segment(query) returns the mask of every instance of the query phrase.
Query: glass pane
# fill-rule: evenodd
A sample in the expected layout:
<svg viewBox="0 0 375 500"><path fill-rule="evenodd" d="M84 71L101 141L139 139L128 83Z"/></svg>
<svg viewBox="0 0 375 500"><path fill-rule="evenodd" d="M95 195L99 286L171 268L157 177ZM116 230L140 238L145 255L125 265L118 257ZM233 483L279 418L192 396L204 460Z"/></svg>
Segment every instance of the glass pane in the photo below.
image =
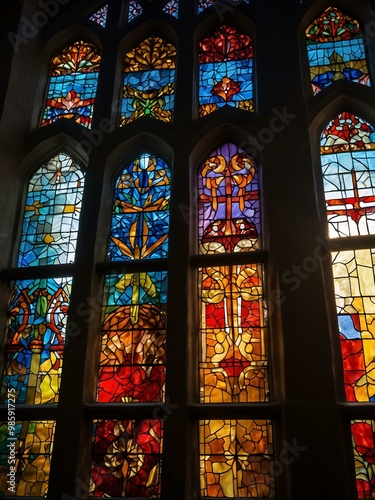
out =
<svg viewBox="0 0 375 500"><path fill-rule="evenodd" d="M165 345L167 272L141 272L139 273L107 276L105 280L104 317L100 364L100 370L97 401L102 402L135 402L158 401L164 400L165 368Z"/></svg>
<svg viewBox="0 0 375 500"><path fill-rule="evenodd" d="M62 362L71 286L71 278L44 279L26 280L16 282L12 293L8 312L9 320L6 346L5 367L1 393L1 399L6 403L8 390L13 389L17 403L35 404L56 403L58 399L58 395L62 370Z"/></svg>
<svg viewBox="0 0 375 500"><path fill-rule="evenodd" d="M250 4L250 0L233 0L226 5L224 2L219 2L215 0L198 0L198 14L199 14L208 8L214 5L217 8L218 12L222 13L222 14L227 11L232 11L234 7L238 6L242 4Z"/></svg>
<svg viewBox="0 0 375 500"><path fill-rule="evenodd" d="M355 420L351 422L352 437L356 476L356 481L358 498L375 498L375 420Z"/></svg>
<svg viewBox="0 0 375 500"><path fill-rule="evenodd" d="M162 160L148 154L143 154L128 166L121 174L117 181L114 195L111 230L108 248L107 260L148 259L167 257L168 247L169 218L170 180L170 171L167 166Z"/></svg>
<svg viewBox="0 0 375 500"><path fill-rule="evenodd" d="M332 254L333 271L337 310L344 370L345 388L348 401L375 401L375 282L374 273L375 249L364 249L337 252Z"/></svg>
<svg viewBox="0 0 375 500"><path fill-rule="evenodd" d="M174 102L174 89L176 58L176 49L173 44L168 43L159 37L153 36L146 39L138 46L126 54L125 61L125 71L121 112L121 125L127 124L141 117L149 117L166 122L172 122Z"/></svg>
<svg viewBox="0 0 375 500"><path fill-rule="evenodd" d="M106 27L106 23L108 12L108 4L106 4L94 13L89 19L94 22L98 24L104 28Z"/></svg>
<svg viewBox="0 0 375 500"><path fill-rule="evenodd" d="M69 157L63 153L59 153L37 171L30 180L25 206L18 263L20 267L74 263L84 183L84 175L77 164Z"/></svg>
<svg viewBox="0 0 375 500"><path fill-rule="evenodd" d="M199 424L200 444L200 481L201 493L202 497L227 498L268 498L274 496L273 478L271 477L273 448L272 429L270 420L201 420Z"/></svg>
<svg viewBox="0 0 375 500"><path fill-rule="evenodd" d="M200 253L212 253L235 252L260 249L261 245L260 238L260 205L258 175L256 165L249 155L233 144L226 144L211 154L202 166L198 176L199 212L199 233Z"/></svg>
<svg viewBox="0 0 375 500"><path fill-rule="evenodd" d="M55 421L29 421L20 422L16 421L13 426L5 422L0 422L0 481L2 496L46 497L47 492L55 427Z"/></svg>
<svg viewBox="0 0 375 500"><path fill-rule="evenodd" d="M142 14L143 12L142 5L141 7L140 3L134 0L130 0L128 6L128 22L132 21L134 19Z"/></svg>
<svg viewBox="0 0 375 500"><path fill-rule="evenodd" d="M258 264L205 268L200 270L201 336L200 361L200 380L201 402L208 403L256 402L268 400L267 363L265 340L265 313L263 306L262 266Z"/></svg>
<svg viewBox="0 0 375 500"><path fill-rule="evenodd" d="M93 435L93 456L91 469L90 490L90 496L101 497L160 498L161 486L160 480L163 433L163 422L159 420L98 420L94 422Z"/></svg>
<svg viewBox="0 0 375 500"><path fill-rule="evenodd" d="M251 37L246 34L239 33L234 27L223 25L212 34L202 40L199 45L199 116L205 116L226 105L249 111L254 111L252 74L253 70L253 45Z"/></svg>
<svg viewBox="0 0 375 500"><path fill-rule="evenodd" d="M162 9L164 13L171 15L177 19L178 17L179 0L170 0Z"/></svg>
<svg viewBox="0 0 375 500"><path fill-rule="evenodd" d="M92 119L97 88L100 64L100 56L95 46L82 41L78 41L67 47L58 55L52 58L50 66L50 76L46 106L44 112L41 125L44 126L57 121L62 118L70 119L86 127L91 128Z"/></svg>
<svg viewBox="0 0 375 500"><path fill-rule="evenodd" d="M338 9L334 7L328 7L306 30L306 41L312 87L314 95L338 80L345 80L370 86L370 83L362 35L358 21L346 16Z"/></svg>

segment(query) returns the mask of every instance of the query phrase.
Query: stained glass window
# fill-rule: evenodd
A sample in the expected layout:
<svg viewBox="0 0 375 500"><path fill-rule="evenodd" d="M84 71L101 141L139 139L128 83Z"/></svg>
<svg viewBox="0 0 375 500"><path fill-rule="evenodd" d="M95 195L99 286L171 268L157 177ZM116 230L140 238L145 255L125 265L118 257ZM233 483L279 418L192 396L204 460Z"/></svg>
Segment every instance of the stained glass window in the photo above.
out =
<svg viewBox="0 0 375 500"><path fill-rule="evenodd" d="M332 254L334 280L338 320L344 369L345 388L348 401L375 401L375 331L374 327L375 309L375 284L374 271L375 249L362 249L337 252Z"/></svg>
<svg viewBox="0 0 375 500"><path fill-rule="evenodd" d="M103 336L102 340L98 394L98 402L147 402L164 400L165 362L165 343L167 288L167 271L145 271L139 271L123 275L107 275L105 280ZM113 211L107 258L112 261L166 258L168 251L170 179L170 170L162 160L149 154L143 154L123 170L116 183L113 205Z"/></svg>
<svg viewBox="0 0 375 500"><path fill-rule="evenodd" d="M223 24L219 29L202 40L199 45L199 115L204 116L226 105L249 111L254 111L253 98L253 42L249 35L238 32L236 28Z"/></svg>
<svg viewBox="0 0 375 500"><path fill-rule="evenodd" d="M82 41L77 41L67 47L59 54L52 58L50 66L50 75L46 106L43 115L42 126L48 125L62 118L70 119L88 128L91 128L95 100L97 88L100 63L100 56L95 46L89 43Z"/></svg>
<svg viewBox="0 0 375 500"><path fill-rule="evenodd" d="M253 159L241 149L232 144L226 144L213 152L203 165L198 179L199 199L199 231L200 253L208 253L236 252L260 249L260 208L258 178L257 170Z"/></svg>
<svg viewBox="0 0 375 500"><path fill-rule="evenodd" d="M0 473L1 495L11 496L24 497L45 497L47 493L52 449L55 429L55 421L28 421L20 422L16 421L13 426L9 425L5 422L0 422Z"/></svg>
<svg viewBox="0 0 375 500"><path fill-rule="evenodd" d="M338 9L334 7L328 7L306 30L306 41L312 87L314 95L329 86L333 82L341 79L369 86L370 83L364 45L359 22L345 15Z"/></svg>
<svg viewBox="0 0 375 500"><path fill-rule="evenodd" d="M160 480L163 431L163 422L159 420L149 420L99 420L94 423L93 436L93 459L91 469L90 496L97 497L160 498L161 488Z"/></svg>
<svg viewBox="0 0 375 500"><path fill-rule="evenodd" d="M143 116L151 117L166 122L171 122L173 113L176 49L173 45L156 36L151 36L145 40L137 47L126 54L125 61L125 72L121 113L121 125L125 125Z"/></svg>
<svg viewBox="0 0 375 500"><path fill-rule="evenodd" d="M202 497L227 498L268 498L274 496L273 478L271 474L271 468L273 451L272 428L270 421L266 420L202 420L199 424L200 446L200 488Z"/></svg>
<svg viewBox="0 0 375 500"><path fill-rule="evenodd" d="M134 0L130 0L128 4L128 22L132 21L134 19L139 16L143 13L143 9L140 3Z"/></svg>
<svg viewBox="0 0 375 500"><path fill-rule="evenodd" d="M1 392L3 401L7 401L7 390L12 390L17 403L34 404L57 403L61 376L66 324L69 306L71 283L71 278L50 278L16 281L11 297L8 312L8 332L6 346L6 359Z"/></svg>
<svg viewBox="0 0 375 500"><path fill-rule="evenodd" d="M233 7L236 7L242 4L250 4L250 0L232 0L226 4L225 1L217 0L198 0L198 14L199 14L208 8L212 6L217 6L219 12L223 12L226 10L231 11L229 10L233 10Z"/></svg>
<svg viewBox="0 0 375 500"><path fill-rule="evenodd" d="M265 345L265 313L263 309L263 270L261 264L248 264L201 268L199 272L199 295L201 307L201 322L200 373L201 401L206 403L223 402L233 402L266 401L268 397L267 378L267 361ZM214 254L225 252L241 252L260 248L260 207L258 177L255 162L237 146L228 143L216 150L203 164L198 174L199 215L198 219L200 252Z"/></svg>
<svg viewBox="0 0 375 500"><path fill-rule="evenodd" d="M18 263L18 267L61 264L74 262L75 253L84 183L84 175L75 161L62 152L52 158L35 173L30 181L25 206Z"/></svg>
<svg viewBox="0 0 375 500"><path fill-rule="evenodd" d="M111 232L109 242L107 258L111 260L166 258L168 247L170 186L170 171L167 165L160 159L148 154L143 154L124 169L116 183L113 205Z"/></svg>
<svg viewBox="0 0 375 500"><path fill-rule="evenodd" d="M164 13L171 15L176 18L178 18L179 0L170 0L170 1L166 3L166 4L162 9Z"/></svg>
<svg viewBox="0 0 375 500"><path fill-rule="evenodd" d="M357 490L358 498L375 498L375 420L355 420L351 422L352 437L356 476Z"/></svg>
<svg viewBox="0 0 375 500"><path fill-rule="evenodd" d="M321 157L330 237L337 237L375 234L375 191L374 187L375 171L375 128L363 120L349 113L345 112L340 114L331 121L323 132L321 139Z"/></svg>
<svg viewBox="0 0 375 500"><path fill-rule="evenodd" d="M108 12L108 4L106 4L93 14L89 19L94 22L98 24L104 28L106 27L106 24Z"/></svg>

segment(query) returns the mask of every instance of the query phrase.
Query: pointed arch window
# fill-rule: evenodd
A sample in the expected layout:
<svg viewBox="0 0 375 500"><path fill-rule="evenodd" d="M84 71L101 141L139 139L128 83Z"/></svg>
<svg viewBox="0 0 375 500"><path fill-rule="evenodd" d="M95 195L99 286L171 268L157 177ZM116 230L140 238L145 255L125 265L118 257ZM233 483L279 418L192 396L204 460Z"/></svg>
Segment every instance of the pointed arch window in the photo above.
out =
<svg viewBox="0 0 375 500"><path fill-rule="evenodd" d="M157 36L151 36L143 41L140 45L127 53L125 57L125 71L121 112L121 125L125 125L143 116L152 118L166 122L171 122L173 117L175 72L176 62L176 47Z"/></svg>
<svg viewBox="0 0 375 500"><path fill-rule="evenodd" d="M337 8L329 6L306 30L306 40L312 88L314 96L337 80L345 80L370 87L370 81L363 39L358 21L347 16Z"/></svg>
<svg viewBox="0 0 375 500"><path fill-rule="evenodd" d="M97 88L101 57L97 49L93 44L79 40L63 49L61 53L53 57L50 64L50 74L46 105L44 111L41 125L45 126L55 122L61 119L70 119L88 128L91 128L93 114Z"/></svg>
<svg viewBox="0 0 375 500"><path fill-rule="evenodd" d="M58 402L63 363L64 347L72 281L66 269L59 272L59 265L74 262L81 203L84 186L84 174L78 164L64 153L60 152L34 173L29 182L23 215L20 246L18 257L19 277L30 267L36 277L15 279L8 308L8 320L4 372L1 389L1 400L11 407L12 403L31 405L38 405L38 420L15 421L13 430L9 427L17 455L15 470L17 478L13 490L17 496L45 496L47 491L53 440L55 428L55 421L44 418L44 407ZM7 456L6 440L1 439L0 456ZM0 430L1 436L8 436L7 425L1 425ZM2 485L9 479L3 477L7 469L1 469L0 474Z"/></svg>
<svg viewBox="0 0 375 500"><path fill-rule="evenodd" d="M97 403L150 403L163 402L165 398L165 355L167 283L166 259L168 252L170 184L171 175L169 167L163 160L145 152L129 164L122 172L116 182L107 257L111 263L125 263L129 271L121 274L109 274L105 276L102 338L97 399ZM147 418L134 421L96 421L93 442L93 458L90 491L93 496L107 495L117 496L125 490L128 497L160 497L160 467L163 425L160 420ZM121 441L116 441L122 436L131 450L126 467L109 466L110 458Z"/></svg>
<svg viewBox="0 0 375 500"><path fill-rule="evenodd" d="M200 403L257 403L269 401L265 314L263 307L263 272L260 231L260 198L257 166L252 158L234 144L227 143L216 150L203 164L198 173L199 214L198 219L199 251L204 254L207 262L204 267L199 267L200 343ZM205 497L219 496L228 497L268 497L274 494L270 472L272 460L272 428L270 420L212 420L199 421L201 473L201 495ZM252 472L254 463L258 463L261 474L254 476ZM217 263L224 253L226 264ZM222 473L214 474L219 462ZM257 445L251 436L256 435L259 440ZM230 256L242 257L235 261Z"/></svg>
<svg viewBox="0 0 375 500"><path fill-rule="evenodd" d="M342 112L327 125L321 136L321 160L330 238L335 238L339 250L331 253L338 327L341 347L346 397L347 401L361 403L375 401L375 331L373 326L375 314L375 282L374 273L375 251L368 236L375 235L375 128L368 122L348 112ZM374 465L366 449L374 441L373 428L374 421L352 421L353 442L357 480L357 489L359 498L371 498L375 492L375 486L372 478L375 472Z"/></svg>
<svg viewBox="0 0 375 500"><path fill-rule="evenodd" d="M199 116L205 116L227 105L248 111L254 111L253 94L253 44L252 39L248 34L240 33L234 26L223 25L212 34L204 38L199 44Z"/></svg>

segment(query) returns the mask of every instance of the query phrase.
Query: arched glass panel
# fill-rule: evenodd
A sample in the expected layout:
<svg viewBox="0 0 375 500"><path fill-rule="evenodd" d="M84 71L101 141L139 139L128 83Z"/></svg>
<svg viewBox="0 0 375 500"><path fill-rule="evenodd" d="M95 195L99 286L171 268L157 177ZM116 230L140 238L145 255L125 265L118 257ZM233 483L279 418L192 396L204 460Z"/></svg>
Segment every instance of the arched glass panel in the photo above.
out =
<svg viewBox="0 0 375 500"><path fill-rule="evenodd" d="M336 117L327 125L321 137L321 159L330 237L340 237L375 234L375 128L364 120L347 112L343 112Z"/></svg>
<svg viewBox="0 0 375 500"><path fill-rule="evenodd" d="M98 24L104 28L106 27L106 24L108 12L108 4L106 4L94 13L89 19L94 22Z"/></svg>
<svg viewBox="0 0 375 500"><path fill-rule="evenodd" d="M167 256L168 250L169 215L170 183L170 171L167 165L160 159L144 153L127 167L123 171L116 183L112 215L112 220L107 259L111 260L146 259L163 258Z"/></svg>
<svg viewBox="0 0 375 500"><path fill-rule="evenodd" d="M375 128L360 118L344 111L333 119L324 130L321 139L321 158L330 237L345 238L375 234ZM337 314L341 343L346 394L348 401L375 401L375 331L374 327L375 309L375 283L374 272L375 250L370 248L354 249L332 253L333 273L336 298Z"/></svg>
<svg viewBox="0 0 375 500"><path fill-rule="evenodd" d="M235 252L260 249L260 207L258 173L253 159L246 153L233 144L226 144L214 152L211 157L207 159L202 168L198 179L199 199L199 240L201 253L212 253Z"/></svg>
<svg viewBox="0 0 375 500"><path fill-rule="evenodd" d="M125 71L121 117L121 125L124 125L144 116L154 118L166 122L171 122L173 114L176 49L173 45L155 36L146 39L137 47L126 54L125 61Z"/></svg>
<svg viewBox="0 0 375 500"><path fill-rule="evenodd" d="M44 126L52 123L62 118L70 119L90 129L91 127L95 100L98 82L100 63L101 58L95 46L89 43L82 41L77 41L67 47L59 54L52 58L50 66L50 75L46 106L44 111L41 125Z"/></svg>
<svg viewBox="0 0 375 500"><path fill-rule="evenodd" d="M359 22L345 15L338 9L334 7L328 7L306 30L306 41L312 87L314 95L329 86L335 81L342 79L369 86L370 83L364 45Z"/></svg>
<svg viewBox="0 0 375 500"><path fill-rule="evenodd" d="M200 373L201 403L265 401L268 397L267 380L267 361L265 349L265 330L263 304L262 264L247 264L201 268L200 273L201 334ZM200 207L198 216L200 251L210 254L245 251L260 247L260 208L257 170L254 161L243 151L233 144L226 144L213 153L203 164L198 174L199 198Z"/></svg>
<svg viewBox="0 0 375 500"><path fill-rule="evenodd" d="M227 25L223 25L218 29L199 43L199 116L204 116L226 105L249 111L254 111L253 98L253 45L251 37L246 34L239 33L236 28Z"/></svg>
<svg viewBox="0 0 375 500"><path fill-rule="evenodd" d="M75 161L63 153L59 153L38 170L30 180L25 206L18 263L19 267L73 263L74 261L84 183L84 175Z"/></svg>

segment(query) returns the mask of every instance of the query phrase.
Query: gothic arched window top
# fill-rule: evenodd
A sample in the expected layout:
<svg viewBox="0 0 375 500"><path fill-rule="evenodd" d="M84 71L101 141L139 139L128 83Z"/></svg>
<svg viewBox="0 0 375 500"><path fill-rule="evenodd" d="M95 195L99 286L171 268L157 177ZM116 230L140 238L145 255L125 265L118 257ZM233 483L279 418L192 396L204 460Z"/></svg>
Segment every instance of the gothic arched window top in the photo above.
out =
<svg viewBox="0 0 375 500"><path fill-rule="evenodd" d="M198 0L198 6L197 13L199 14L204 11L208 8L212 6L216 6L215 7L222 15L225 11L229 11L233 10L233 7L237 7L238 6L242 3L249 4L251 0L237 0L230 2L229 1L227 6L224 2L219 2L216 0Z"/></svg>
<svg viewBox="0 0 375 500"><path fill-rule="evenodd" d="M370 86L370 82L363 40L358 22L345 15L338 9L334 7L328 7L306 30L306 40L312 88L314 95L338 80L345 80Z"/></svg>
<svg viewBox="0 0 375 500"><path fill-rule="evenodd" d="M254 111L253 98L253 44L252 39L249 35L238 32L236 28L227 25L223 25L212 34L202 40L199 44L199 116L204 116L226 105L249 111Z"/></svg>
<svg viewBox="0 0 375 500"><path fill-rule="evenodd" d="M84 184L84 175L77 163L64 153L60 153L52 158L33 175L29 183L25 205L18 263L18 267L64 264L74 262Z"/></svg>
<svg viewBox="0 0 375 500"><path fill-rule="evenodd" d="M111 230L107 258L111 260L145 259L166 258L168 251L169 215L170 183L170 170L162 160L148 154L143 154L124 169L116 183L113 206Z"/></svg>
<svg viewBox="0 0 375 500"><path fill-rule="evenodd" d="M127 53L125 57L125 71L121 112L121 125L127 124L143 116L154 118L166 122L171 122L173 117L176 58L176 47L157 36L151 36L146 39L135 48Z"/></svg>
<svg viewBox="0 0 375 500"><path fill-rule="evenodd" d="M260 207L258 175L254 160L246 153L234 145L228 143L213 152L203 165L200 171L198 180L199 198L199 240L201 253L211 253L236 252L260 249Z"/></svg>
<svg viewBox="0 0 375 500"><path fill-rule="evenodd" d="M343 112L334 118L323 131L321 138L321 161L322 167L330 237L340 237L375 234L375 127L358 117L347 112Z"/></svg>
<svg viewBox="0 0 375 500"><path fill-rule="evenodd" d="M94 106L96 95L98 80L101 58L95 46L90 43L82 41L77 41L68 46L59 54L52 58L50 65L50 77L46 104L41 125L44 126L52 123L62 118L70 119L88 128L91 128Z"/></svg>

